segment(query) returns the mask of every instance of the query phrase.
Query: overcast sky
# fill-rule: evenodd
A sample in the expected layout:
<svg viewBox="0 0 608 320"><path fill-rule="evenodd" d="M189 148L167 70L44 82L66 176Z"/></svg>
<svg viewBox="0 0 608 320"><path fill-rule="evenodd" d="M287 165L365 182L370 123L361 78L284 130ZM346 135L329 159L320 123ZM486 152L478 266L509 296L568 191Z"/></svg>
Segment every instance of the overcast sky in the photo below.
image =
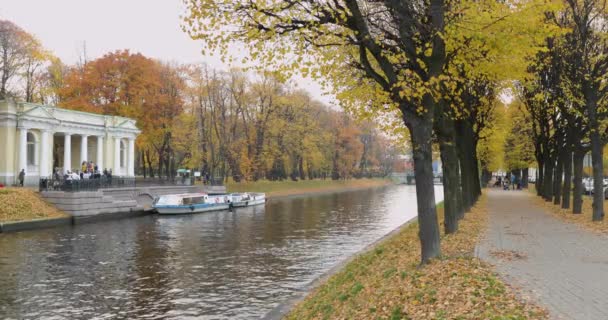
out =
<svg viewBox="0 0 608 320"><path fill-rule="evenodd" d="M204 62L216 68L226 70L230 67L221 63L219 57L201 55L201 43L190 39L180 28L180 15L184 14L184 7L181 0L105 0L101 1L83 0L0 0L0 17L11 21L38 37L46 48L52 50L64 63L73 64L83 52L83 46L85 42L88 59L94 59L108 52L120 49L129 49L134 52L139 52L146 56L164 60L183 63ZM321 88L311 80L297 80L298 86L306 89L317 99L328 102L332 99L322 96Z"/></svg>

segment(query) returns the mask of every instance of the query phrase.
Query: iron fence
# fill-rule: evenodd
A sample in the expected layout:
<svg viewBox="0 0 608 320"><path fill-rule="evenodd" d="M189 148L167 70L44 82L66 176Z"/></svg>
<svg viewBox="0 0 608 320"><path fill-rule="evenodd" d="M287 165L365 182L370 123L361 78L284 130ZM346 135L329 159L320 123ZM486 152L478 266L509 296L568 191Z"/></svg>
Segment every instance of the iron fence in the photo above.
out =
<svg viewBox="0 0 608 320"><path fill-rule="evenodd" d="M131 177L109 177L103 176L98 178L82 179L77 180L60 178L61 179L51 178L40 178L39 189L41 191L64 191L68 192L91 191L96 191L105 188L116 188L135 187L136 183L135 178Z"/></svg>
<svg viewBox="0 0 608 320"><path fill-rule="evenodd" d="M39 181L39 191L64 191L68 192L91 191L96 191L100 189L119 188L162 186L187 186L196 184L194 177L151 178L135 177L105 176L101 176L76 180L56 177L42 178ZM211 179L205 182L206 185L219 186L223 185L223 179Z"/></svg>

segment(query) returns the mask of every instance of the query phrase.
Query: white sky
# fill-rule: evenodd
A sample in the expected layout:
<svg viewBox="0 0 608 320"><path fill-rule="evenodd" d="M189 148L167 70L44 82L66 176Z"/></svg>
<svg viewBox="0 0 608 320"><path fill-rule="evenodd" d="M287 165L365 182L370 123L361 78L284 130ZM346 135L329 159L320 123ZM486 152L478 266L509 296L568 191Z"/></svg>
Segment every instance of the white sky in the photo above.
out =
<svg viewBox="0 0 608 320"><path fill-rule="evenodd" d="M193 63L204 62L215 68L227 70L230 66L224 65L217 56L203 56L201 52L202 44L189 38L180 28L180 15L184 14L184 7L181 0L17 0L0 0L0 18L10 20L40 39L45 47L49 49L65 63L72 64L76 62L83 51L83 45L86 41L87 58L91 60L99 57L108 52L123 49L139 52L146 56L181 63ZM331 97L323 96L320 86L312 80L295 79L298 86L310 92L313 97L327 103L331 103Z"/></svg>

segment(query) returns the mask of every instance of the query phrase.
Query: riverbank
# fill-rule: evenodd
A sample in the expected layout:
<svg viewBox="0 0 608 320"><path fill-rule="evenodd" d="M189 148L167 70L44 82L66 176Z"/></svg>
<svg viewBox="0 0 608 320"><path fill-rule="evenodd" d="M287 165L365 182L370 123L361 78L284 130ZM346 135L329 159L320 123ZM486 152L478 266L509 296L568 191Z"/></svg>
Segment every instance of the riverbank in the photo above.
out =
<svg viewBox="0 0 608 320"><path fill-rule="evenodd" d="M307 180L293 181L289 180L281 181L269 181L265 180L253 182L244 182L240 183L230 182L226 184L227 192L264 192L269 199L281 197L301 195L340 191L352 191L362 189L385 186L394 183L387 179L376 178L370 179L365 178L363 179L339 180Z"/></svg>
<svg viewBox="0 0 608 320"><path fill-rule="evenodd" d="M511 289L498 279L491 266L475 257L474 252L476 244L487 223L487 210L485 196L460 223L460 231L454 235L442 235L442 247L443 257L432 262L423 268L419 268L420 248L417 223L410 223L404 227L395 235L355 258L313 291L287 315L287 319L305 319L332 318L349 319L353 318L364 319L386 318L393 319L496 319L500 318L517 319L546 319L546 312L535 305L521 301ZM439 210L441 222L443 212Z"/></svg>
<svg viewBox="0 0 608 320"><path fill-rule="evenodd" d="M30 221L44 219L63 218L68 217L67 215L48 203L41 199L38 193L30 189L24 188L2 188L0 191L0 223L9 223L23 221Z"/></svg>

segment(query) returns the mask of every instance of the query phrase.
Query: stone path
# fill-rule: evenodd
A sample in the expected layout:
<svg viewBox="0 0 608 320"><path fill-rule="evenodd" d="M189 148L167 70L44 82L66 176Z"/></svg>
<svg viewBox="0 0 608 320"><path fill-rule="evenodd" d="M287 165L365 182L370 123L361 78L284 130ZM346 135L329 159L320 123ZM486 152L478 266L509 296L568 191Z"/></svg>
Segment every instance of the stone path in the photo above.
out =
<svg viewBox="0 0 608 320"><path fill-rule="evenodd" d="M506 191L493 189L488 192L489 225L487 233L476 249L479 257L495 265L497 270L507 282L522 289L523 294L530 296L549 310L551 319L608 320L608 237L583 230L576 226L559 220L534 203L534 196L525 191ZM518 258L507 258L501 254L510 249L523 256Z"/></svg>

